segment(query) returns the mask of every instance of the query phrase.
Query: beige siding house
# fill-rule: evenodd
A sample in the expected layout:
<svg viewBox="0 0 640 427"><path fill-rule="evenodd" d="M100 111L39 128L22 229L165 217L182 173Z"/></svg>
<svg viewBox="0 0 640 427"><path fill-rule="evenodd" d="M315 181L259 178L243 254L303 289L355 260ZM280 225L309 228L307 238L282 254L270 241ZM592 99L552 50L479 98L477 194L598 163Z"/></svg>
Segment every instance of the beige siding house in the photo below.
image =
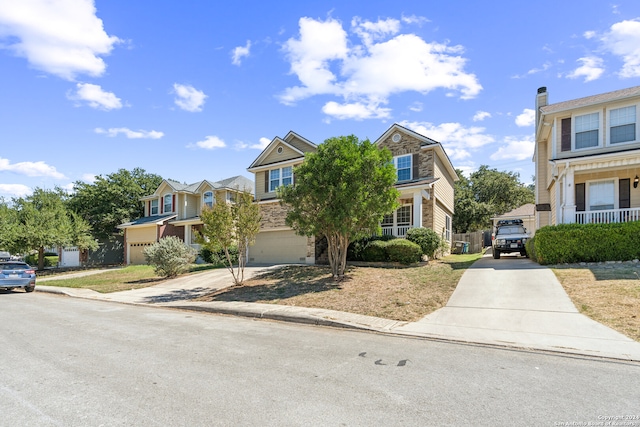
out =
<svg viewBox="0 0 640 427"><path fill-rule="evenodd" d="M380 147L386 147L391 151L398 174L397 188L400 192L400 208L385 217L382 224L383 234L404 237L408 229L414 227L428 227L440 233L447 241L451 242L451 230L454 207L454 182L458 180L457 175L441 144L395 123L375 143ZM317 146L294 132L290 132L283 138L275 137L247 170L255 175L255 196L260 205L262 218L261 230L254 245L249 248L249 261L253 263L315 263L320 251L316 246L316 239L297 235L285 223L286 209L279 204L275 191L279 185L295 185L295 167L303 161L306 153L316 151Z"/></svg>
<svg viewBox="0 0 640 427"><path fill-rule="evenodd" d="M640 117L640 86L553 104L548 103L549 95L545 87L539 88L536 99L536 137L534 159L536 166L536 228L563 223L594 223L635 221L640 220L640 190L638 186L640 170L640 139L638 135L637 124Z"/></svg>
<svg viewBox="0 0 640 427"><path fill-rule="evenodd" d="M254 192L253 181L240 175L220 181L214 182L205 180L189 185L183 184L175 181L165 180L161 183L154 193L141 199L144 204L144 217L117 226L124 231L124 259L127 264L145 264L143 253L144 248L168 236L176 236L194 248L199 249L196 239L196 231L203 227L199 216L205 206L211 206L219 200L230 202L235 201L235 196L239 191Z"/></svg>

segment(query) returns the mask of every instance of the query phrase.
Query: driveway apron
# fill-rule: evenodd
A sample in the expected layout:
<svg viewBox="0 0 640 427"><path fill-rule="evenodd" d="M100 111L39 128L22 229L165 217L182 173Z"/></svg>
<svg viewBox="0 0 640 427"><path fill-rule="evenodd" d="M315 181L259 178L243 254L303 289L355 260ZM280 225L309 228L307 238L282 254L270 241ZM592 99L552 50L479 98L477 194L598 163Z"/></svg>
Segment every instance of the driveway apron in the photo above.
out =
<svg viewBox="0 0 640 427"><path fill-rule="evenodd" d="M469 342L492 344L611 357L627 356L637 361L640 356L640 344L625 336L579 313L551 270L522 257L514 255L505 255L495 261L489 252L464 273L456 289L445 307L432 313L419 321L398 327L394 332L420 333L432 336Z"/></svg>

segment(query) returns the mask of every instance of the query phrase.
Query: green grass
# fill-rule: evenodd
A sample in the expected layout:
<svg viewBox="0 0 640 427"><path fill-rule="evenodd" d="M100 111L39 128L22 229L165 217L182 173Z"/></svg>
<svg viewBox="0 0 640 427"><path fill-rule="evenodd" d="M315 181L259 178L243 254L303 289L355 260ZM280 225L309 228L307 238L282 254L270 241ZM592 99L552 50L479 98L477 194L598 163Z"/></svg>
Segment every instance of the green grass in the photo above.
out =
<svg viewBox="0 0 640 427"><path fill-rule="evenodd" d="M62 287L90 289L102 293L108 293L147 287L155 285L165 280L164 278L158 276L154 271L152 266L144 265L133 265L120 269L116 269L102 273L74 278L43 281L42 285ZM219 267L208 264L195 264L190 267L188 274L202 271Z"/></svg>

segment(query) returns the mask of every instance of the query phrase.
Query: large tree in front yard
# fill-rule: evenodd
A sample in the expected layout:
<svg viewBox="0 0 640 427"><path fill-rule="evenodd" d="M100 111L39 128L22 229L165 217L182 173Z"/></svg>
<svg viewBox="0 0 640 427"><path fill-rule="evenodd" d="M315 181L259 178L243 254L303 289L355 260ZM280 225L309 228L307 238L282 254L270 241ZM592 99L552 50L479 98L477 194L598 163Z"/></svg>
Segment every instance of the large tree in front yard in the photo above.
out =
<svg viewBox="0 0 640 427"><path fill-rule="evenodd" d="M335 280L343 279L346 266L347 247L351 241L377 233L384 215L393 211L397 206L398 192L393 186L396 181L396 170L392 163L391 153L386 149L380 149L367 139L362 141L352 135L330 138L319 146L317 152L306 154L304 162L294 169L294 186L279 187L278 193L281 203L290 207L285 222L301 235L314 236L326 236L328 243L329 262Z"/></svg>

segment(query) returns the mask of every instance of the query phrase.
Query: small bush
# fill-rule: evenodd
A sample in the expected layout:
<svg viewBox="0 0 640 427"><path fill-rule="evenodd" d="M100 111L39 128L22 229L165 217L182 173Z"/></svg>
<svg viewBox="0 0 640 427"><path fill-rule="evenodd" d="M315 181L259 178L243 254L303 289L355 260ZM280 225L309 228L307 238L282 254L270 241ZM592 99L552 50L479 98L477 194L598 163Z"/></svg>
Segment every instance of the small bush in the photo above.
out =
<svg viewBox="0 0 640 427"><path fill-rule="evenodd" d="M421 227L419 228L412 228L407 231L406 240L417 244L421 248L422 254L426 255L430 259L434 259L442 250L443 240L438 233L428 228Z"/></svg>
<svg viewBox="0 0 640 427"><path fill-rule="evenodd" d="M525 245L526 252L528 256L532 261L537 262L538 262L535 249L535 236L532 238L528 239Z"/></svg>
<svg viewBox="0 0 640 427"><path fill-rule="evenodd" d="M388 242L381 240L373 240L375 241L370 241L364 249L362 257L364 261L371 262L384 262L388 261L388 253L386 249Z"/></svg>
<svg viewBox="0 0 640 427"><path fill-rule="evenodd" d="M364 256L364 251L367 246L370 242L376 241L380 241L384 242L393 240L398 238L391 235L382 235L378 236L372 236L359 239L350 243L347 252L347 261L365 261Z"/></svg>
<svg viewBox="0 0 640 427"><path fill-rule="evenodd" d="M157 275L169 278L174 277L187 269L189 265L194 262L197 253L196 250L187 245L180 239L174 236L169 236L152 245L145 248L143 253L148 264L152 265Z"/></svg>
<svg viewBox="0 0 640 427"><path fill-rule="evenodd" d="M398 262L404 264L409 264L421 261L422 255L422 249L418 244L404 239L398 239L386 243L386 249L390 262Z"/></svg>
<svg viewBox="0 0 640 427"><path fill-rule="evenodd" d="M226 265L227 263L226 255L222 249L213 250L207 247L203 247L200 252L200 255L205 262L216 265ZM238 250L236 246L229 248L229 253L231 258L232 264L237 264L238 260Z"/></svg>
<svg viewBox="0 0 640 427"><path fill-rule="evenodd" d="M50 267L55 266L59 263L59 258L56 253L46 252L44 255L44 267ZM38 253L34 254L30 254L25 257L25 262L31 266L38 266Z"/></svg>

